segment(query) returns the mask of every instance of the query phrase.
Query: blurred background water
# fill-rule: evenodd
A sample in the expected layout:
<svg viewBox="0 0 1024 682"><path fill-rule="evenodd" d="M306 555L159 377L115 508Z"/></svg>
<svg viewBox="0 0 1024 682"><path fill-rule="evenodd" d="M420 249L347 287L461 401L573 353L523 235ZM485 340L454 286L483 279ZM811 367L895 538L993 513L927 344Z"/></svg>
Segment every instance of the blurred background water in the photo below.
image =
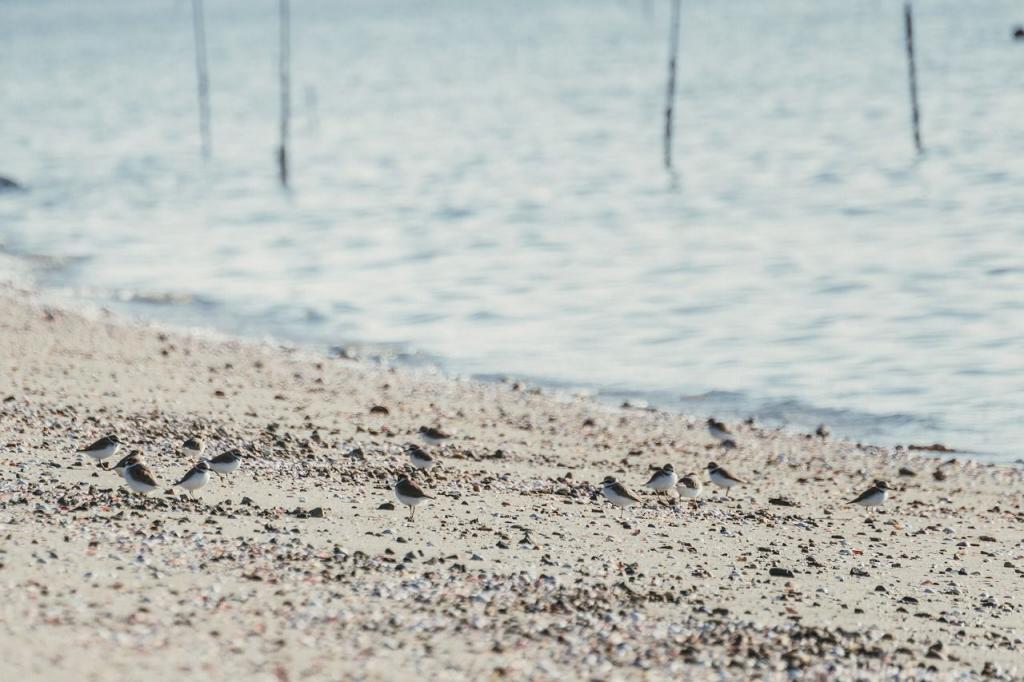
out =
<svg viewBox="0 0 1024 682"><path fill-rule="evenodd" d="M212 94L214 159L205 165L199 156L191 4L183 0L0 0L0 170L30 189L0 194L0 245L18 261L0 261L6 277L16 270L39 287L166 321L316 345L352 345L465 375L517 377L685 411L809 428L826 421L837 434L882 444L939 441L1000 462L1018 459L1024 427L1024 44L1010 40L1011 26L1024 21L1024 7L1017 1L919 1L915 14L925 156L916 157L910 133L901 3L889 0L683 0L674 178L660 167L669 4L653 0L395 1L293 0L293 189L279 190L273 154L277 143L277 1L206 0Z"/></svg>

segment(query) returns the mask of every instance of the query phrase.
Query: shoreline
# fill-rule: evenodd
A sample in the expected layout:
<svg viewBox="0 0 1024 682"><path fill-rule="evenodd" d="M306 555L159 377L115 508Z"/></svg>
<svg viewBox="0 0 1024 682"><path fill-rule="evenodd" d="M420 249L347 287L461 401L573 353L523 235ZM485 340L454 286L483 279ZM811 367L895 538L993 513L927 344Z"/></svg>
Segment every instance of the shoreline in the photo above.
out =
<svg viewBox="0 0 1024 682"><path fill-rule="evenodd" d="M655 410L614 408L589 399L455 379L404 368L385 368L234 339L208 338L45 306L31 293L0 287L0 347L5 347L0 400L0 531L0 575L11 596L1 608L0 670L5 678L58 679L73 672L88 679L174 679L184 673L263 680L338 678L389 679L398 669L434 679L601 677L623 678L836 676L1019 677L1024 615L1019 586L1024 573L1024 471L965 459L946 464L930 456L739 425L738 448L724 454L694 418ZM157 492L146 498L128 493L116 475L78 461L73 451L110 430L144 451L159 481L169 481L189 464L175 446L195 431L206 435L214 452L241 445L259 453L234 474L211 482L197 502ZM614 475L638 492L653 466L672 461L680 473L699 472L713 458L750 482L725 499L709 490L696 504L664 504L645 493L643 508L618 511L591 493L604 475ZM408 522L392 496L388 481L404 464L399 446L415 440L419 426L441 426L455 434L424 486L435 496ZM883 510L870 516L844 504L877 477L898 487ZM770 568L790 569L792 578L772 577Z"/></svg>
<svg viewBox="0 0 1024 682"><path fill-rule="evenodd" d="M842 432L842 426L829 421L828 414L842 421L851 417L880 420L901 417L915 421L921 419L912 415L871 413L843 407L819 407L791 396L760 399L761 406L743 410L722 406L718 409L694 410L692 404L700 395L679 397L680 404L674 406L670 392L659 389L615 389L595 384L491 370L482 374L460 372L446 366L444 358L417 350L404 351L402 344L353 340L335 344L322 340L283 338L271 333L246 334L219 327L211 320L185 315L190 321L176 320L174 315L160 315L156 312L169 303L192 300L189 294L134 293L120 300L110 291L104 296L57 293L58 289L41 289L30 273L22 279L0 280L0 286L30 292L34 296L47 298L49 304L67 311L91 317L110 312L124 324L136 324L177 333L256 345L294 349L334 359L335 353L345 359L400 369L438 373L458 381L526 384L551 396L583 397L610 407L626 406L638 409L650 409L687 418L727 416L734 421L753 419L752 413L779 403L797 403L803 411L816 413L820 420L807 421L803 426L787 418L758 418L758 426L781 430L796 436L808 435L821 426L839 431L834 436L861 444L892 449L933 453L937 456L967 458L1000 465L1024 466L1024 458L1008 452L962 447L927 432L920 433L920 438L888 436L879 440ZM32 271L25 259L48 257L4 252L0 244L0 256L6 256ZM132 305L151 306L144 312L131 309ZM711 389L706 396L730 392Z"/></svg>

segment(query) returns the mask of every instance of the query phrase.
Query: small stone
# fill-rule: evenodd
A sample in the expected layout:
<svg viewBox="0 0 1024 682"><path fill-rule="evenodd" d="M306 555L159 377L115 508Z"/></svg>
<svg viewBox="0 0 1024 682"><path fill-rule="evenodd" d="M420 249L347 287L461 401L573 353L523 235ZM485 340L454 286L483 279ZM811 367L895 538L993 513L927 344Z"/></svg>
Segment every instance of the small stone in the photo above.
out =
<svg viewBox="0 0 1024 682"><path fill-rule="evenodd" d="M317 507L309 510L309 516L315 518L324 518L325 513L322 507Z"/></svg>
<svg viewBox="0 0 1024 682"><path fill-rule="evenodd" d="M370 414L384 415L388 415L391 413L387 407L380 405L374 405L369 410Z"/></svg>
<svg viewBox="0 0 1024 682"><path fill-rule="evenodd" d="M384 502L378 506L378 510L386 510L391 511L395 509L394 503L390 502Z"/></svg>
<svg viewBox="0 0 1024 682"><path fill-rule="evenodd" d="M1001 675L1001 670L994 664L990 661L986 661L984 665L981 673L983 677L996 677Z"/></svg>
<svg viewBox="0 0 1024 682"><path fill-rule="evenodd" d="M774 577L780 577L791 578L795 575L793 571L789 569L777 567L773 567L769 569L769 574Z"/></svg>

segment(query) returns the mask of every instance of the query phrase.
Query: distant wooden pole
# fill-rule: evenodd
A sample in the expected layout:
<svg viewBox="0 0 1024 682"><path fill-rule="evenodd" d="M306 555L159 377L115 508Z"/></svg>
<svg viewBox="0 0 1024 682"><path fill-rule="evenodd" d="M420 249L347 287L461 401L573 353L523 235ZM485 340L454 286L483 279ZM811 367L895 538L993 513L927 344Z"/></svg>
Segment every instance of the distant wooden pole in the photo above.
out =
<svg viewBox="0 0 1024 682"><path fill-rule="evenodd" d="M920 120L914 46L913 33L913 19L912 8L910 0L904 0L905 38L908 62L910 99L911 99L913 135L916 149L919 155L924 151L920 132Z"/></svg>
<svg viewBox="0 0 1024 682"><path fill-rule="evenodd" d="M667 91L665 111L664 142L664 164L667 169L672 170L672 148L674 107L679 36L680 8L681 0L671 0L672 6L671 17Z"/></svg>
<svg viewBox="0 0 1024 682"><path fill-rule="evenodd" d="M280 59L280 145L278 151L278 161L280 181L283 187L288 188L289 171L287 147L288 143L290 116L290 14L289 0L279 0Z"/></svg>
<svg viewBox="0 0 1024 682"><path fill-rule="evenodd" d="M212 155L212 142L208 71L203 0L192 0L196 65L199 112L199 127L202 155L205 160L209 160Z"/></svg>

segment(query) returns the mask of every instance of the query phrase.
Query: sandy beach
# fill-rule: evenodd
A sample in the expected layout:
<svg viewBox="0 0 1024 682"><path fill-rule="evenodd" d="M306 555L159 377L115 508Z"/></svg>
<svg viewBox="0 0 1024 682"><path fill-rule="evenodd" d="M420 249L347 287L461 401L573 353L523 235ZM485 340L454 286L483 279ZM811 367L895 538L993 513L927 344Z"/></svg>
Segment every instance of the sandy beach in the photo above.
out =
<svg viewBox="0 0 1024 682"><path fill-rule="evenodd" d="M183 333L47 306L30 292L0 290L0 550L0 678L34 680L243 679L247 680L390 679L625 679L761 678L872 679L904 677L1022 679L1024 672L1024 477L1020 468L959 461L735 423L738 448L726 451L705 431L703 420L633 407L610 408L581 397L547 394L516 383L476 384L407 369L387 369L310 352ZM726 498L710 488L693 504L641 491L653 467L667 462L706 481L705 465L714 459L748 481ZM407 468L401 445L416 441L421 426L437 426L452 436L431 450L442 464L415 477L432 496L411 521L390 490L395 474ZM162 488L148 497L129 492L120 478L74 451L109 433L143 452ZM164 491L194 463L178 446L192 434L206 437L211 455L237 446L249 454L239 471L213 480L195 499ZM616 476L644 498L643 506L619 511L595 493L605 475ZM847 503L879 477L897 488L883 508L871 513Z"/></svg>

